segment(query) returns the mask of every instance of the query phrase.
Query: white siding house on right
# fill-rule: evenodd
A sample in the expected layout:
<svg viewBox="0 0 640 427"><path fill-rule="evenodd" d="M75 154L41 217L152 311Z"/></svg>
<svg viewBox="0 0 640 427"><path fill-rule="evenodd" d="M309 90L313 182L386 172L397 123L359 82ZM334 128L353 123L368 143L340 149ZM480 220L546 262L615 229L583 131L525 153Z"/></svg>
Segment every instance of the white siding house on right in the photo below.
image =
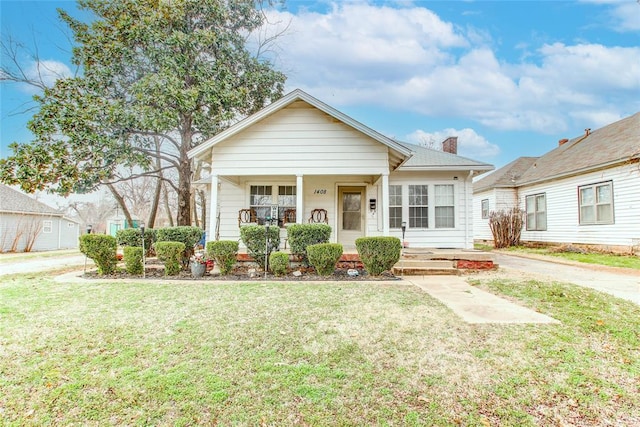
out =
<svg viewBox="0 0 640 427"><path fill-rule="evenodd" d="M558 147L540 157L522 157L474 183L474 240L479 241L493 241L488 223L489 212L509 209L518 205L525 213L525 225L522 232L522 241L555 244L571 244L592 245L614 250L631 251L640 246L640 112L594 131L586 129L585 134L570 140L560 140Z"/></svg>

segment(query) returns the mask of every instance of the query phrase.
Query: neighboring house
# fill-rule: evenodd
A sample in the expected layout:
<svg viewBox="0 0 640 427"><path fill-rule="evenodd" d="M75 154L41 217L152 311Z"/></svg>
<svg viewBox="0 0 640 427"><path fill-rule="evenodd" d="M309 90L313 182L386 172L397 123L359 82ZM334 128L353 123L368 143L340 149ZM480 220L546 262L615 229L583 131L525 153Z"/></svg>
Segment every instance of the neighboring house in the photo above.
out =
<svg viewBox="0 0 640 427"><path fill-rule="evenodd" d="M29 251L43 251L73 248L78 248L79 224L75 220L65 217L63 213L22 193L7 186L0 184L0 252L14 251L18 252Z"/></svg>
<svg viewBox="0 0 640 427"><path fill-rule="evenodd" d="M376 132L300 90L296 90L189 151L189 156L210 165L210 177L195 185L209 185L209 210L208 227L210 239L237 240L240 235L239 226L247 222L264 223L269 216L282 228L284 238L287 223L327 222L332 228L331 240L352 249L356 238L364 236L402 236L401 227L406 222L406 241L413 247L471 248L473 244L472 215L472 177L490 170L494 166L456 155L458 138L449 138L444 144L445 152L399 142Z"/></svg>
<svg viewBox="0 0 640 427"><path fill-rule="evenodd" d="M611 249L628 250L632 247L640 245L640 113L631 116L594 131L586 129L585 134L571 140L560 140L558 147L538 158L522 157L474 183L474 231L476 240L493 240L488 223L489 212L518 207L525 211L525 225L521 235L524 242L567 243L604 246Z"/></svg>

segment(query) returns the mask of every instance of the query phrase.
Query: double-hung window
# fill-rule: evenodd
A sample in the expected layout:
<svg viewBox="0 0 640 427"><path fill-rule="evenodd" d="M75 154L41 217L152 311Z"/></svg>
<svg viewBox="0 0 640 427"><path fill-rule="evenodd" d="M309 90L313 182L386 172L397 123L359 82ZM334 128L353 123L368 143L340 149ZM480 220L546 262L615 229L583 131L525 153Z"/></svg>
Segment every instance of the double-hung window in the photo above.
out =
<svg viewBox="0 0 640 427"><path fill-rule="evenodd" d="M579 223L582 225L597 224L611 224L614 222L613 205L613 199L612 182L605 182L596 184L581 186L579 188L579 202L580 210Z"/></svg>
<svg viewBox="0 0 640 427"><path fill-rule="evenodd" d="M53 224L52 220L43 220L42 224L43 228L42 232L47 234L53 232Z"/></svg>
<svg viewBox="0 0 640 427"><path fill-rule="evenodd" d="M454 189L454 186L450 184L434 186L435 198L435 228L451 228L455 227Z"/></svg>
<svg viewBox="0 0 640 427"><path fill-rule="evenodd" d="M547 227L546 214L546 196L545 192L540 194L530 195L526 196L526 230L531 231L545 231Z"/></svg>
<svg viewBox="0 0 640 427"><path fill-rule="evenodd" d="M487 199L483 199L481 202L481 209L482 219L488 219L489 217L489 200Z"/></svg>
<svg viewBox="0 0 640 427"><path fill-rule="evenodd" d="M285 210L292 209L296 209L296 186L280 185L278 188L278 200L279 218L281 222L284 217Z"/></svg>
<svg viewBox="0 0 640 427"><path fill-rule="evenodd" d="M389 228L401 228L402 222L402 185L389 185Z"/></svg>
<svg viewBox="0 0 640 427"><path fill-rule="evenodd" d="M408 185L409 195L409 228L428 228L428 185Z"/></svg>
<svg viewBox="0 0 640 427"><path fill-rule="evenodd" d="M271 205L273 204L272 193L272 186L268 185L252 185L250 188L250 207L254 209L259 220L261 222L265 220L267 216L271 217Z"/></svg>

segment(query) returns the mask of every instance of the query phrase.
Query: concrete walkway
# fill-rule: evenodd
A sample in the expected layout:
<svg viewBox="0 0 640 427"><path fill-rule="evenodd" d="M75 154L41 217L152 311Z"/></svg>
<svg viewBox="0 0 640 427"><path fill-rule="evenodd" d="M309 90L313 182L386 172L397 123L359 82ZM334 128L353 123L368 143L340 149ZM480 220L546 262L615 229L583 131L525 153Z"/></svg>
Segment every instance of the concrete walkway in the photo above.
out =
<svg viewBox="0 0 640 427"><path fill-rule="evenodd" d="M467 323L480 324L492 323L505 324L526 324L530 323L539 324L560 323L557 320L509 301L505 299L479 289L470 285L462 278L458 276L404 276L404 281L410 282L441 302Z"/></svg>

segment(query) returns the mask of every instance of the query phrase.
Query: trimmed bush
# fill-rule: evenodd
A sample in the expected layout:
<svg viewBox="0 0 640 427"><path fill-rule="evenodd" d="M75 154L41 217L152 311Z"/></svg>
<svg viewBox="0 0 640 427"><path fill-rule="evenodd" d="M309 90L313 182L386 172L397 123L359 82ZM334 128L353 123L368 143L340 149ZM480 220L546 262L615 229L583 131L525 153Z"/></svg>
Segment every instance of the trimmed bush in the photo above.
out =
<svg viewBox="0 0 640 427"><path fill-rule="evenodd" d="M141 230L138 228L129 228L127 229L121 229L116 232L116 237L118 245L123 246L131 246L142 247L142 239ZM145 248L148 252L152 247L152 246L155 241L156 234L156 230L152 229L145 229Z"/></svg>
<svg viewBox="0 0 640 427"><path fill-rule="evenodd" d="M208 257L214 259L218 266L222 275L227 275L231 272L237 261L237 255L239 247L239 243L235 241L220 240L222 241L211 241L206 243L206 250Z"/></svg>
<svg viewBox="0 0 640 427"><path fill-rule="evenodd" d="M286 253L278 251L270 254L269 259L269 267L275 276L282 276L287 274L289 266L289 255Z"/></svg>
<svg viewBox="0 0 640 427"><path fill-rule="evenodd" d="M356 239L356 248L363 264L367 272L376 277L385 271L391 270L393 266L397 263L400 258L401 250L401 240L395 237L365 237Z"/></svg>
<svg viewBox="0 0 640 427"><path fill-rule="evenodd" d="M265 255L269 255L273 250L279 247L280 243L279 227L275 226L268 226L268 235L271 243L268 249L266 248L265 233L266 226L256 225L248 225L240 227L240 233L242 241L247 248L247 252L262 269L266 269L265 262Z"/></svg>
<svg viewBox="0 0 640 427"><path fill-rule="evenodd" d="M333 274L337 264L343 252L343 248L341 244L335 243L321 243L307 246L307 253L309 261L319 275L326 276Z"/></svg>
<svg viewBox="0 0 640 427"><path fill-rule="evenodd" d="M185 250L185 246L183 242L164 241L160 242L156 242L154 246L158 259L164 263L165 269L165 275L168 276L177 275L181 269L181 260Z"/></svg>
<svg viewBox="0 0 640 427"><path fill-rule="evenodd" d="M123 248L125 267L126 271L130 274L143 274L142 252L143 253L142 247L132 246L126 246Z"/></svg>
<svg viewBox="0 0 640 427"><path fill-rule="evenodd" d="M193 255L195 246L201 239L204 233L204 232L201 228L193 226L177 226L175 227L171 227L161 228L156 230L156 242L163 242L167 241L176 242L181 242L185 245L185 249L182 255L182 261L185 268L188 264L189 258Z"/></svg>
<svg viewBox="0 0 640 427"><path fill-rule="evenodd" d="M307 251L307 246L311 245L329 242L331 231L331 227L326 224L293 224L287 227L287 231L288 241L291 249L291 253L299 257L303 263L308 264Z"/></svg>
<svg viewBox="0 0 640 427"><path fill-rule="evenodd" d="M117 253L117 241L113 236L102 234L87 234L80 236L79 241L80 251L88 257L93 260L97 267L98 273L101 275L114 273L117 265L116 251Z"/></svg>

